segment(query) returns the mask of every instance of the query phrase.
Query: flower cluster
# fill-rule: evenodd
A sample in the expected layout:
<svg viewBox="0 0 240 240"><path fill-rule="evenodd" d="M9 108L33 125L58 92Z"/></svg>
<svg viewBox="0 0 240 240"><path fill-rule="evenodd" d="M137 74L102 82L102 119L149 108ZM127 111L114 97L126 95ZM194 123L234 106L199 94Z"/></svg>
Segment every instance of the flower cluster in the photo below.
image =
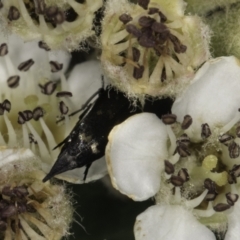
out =
<svg viewBox="0 0 240 240"><path fill-rule="evenodd" d="M223 237L227 231L225 240L229 240L236 232L239 226L232 222L238 215L238 208L240 204L238 200L240 194L238 181L240 164L239 127L240 116L239 111L240 69L239 60L233 57L224 57L206 62L198 71L192 83L182 95L176 98L172 108L172 114L163 115L161 122L155 115L148 113L143 113L132 117L114 128L110 134L106 154L111 179L114 187L134 200L141 201L156 195L157 205L148 209L137 218L135 229L136 239L152 239L166 237L163 239L176 239L180 233L182 239L192 239L198 230L200 239L215 239L214 235L204 225ZM179 230L191 222L191 230ZM176 226L175 232L168 232L175 222ZM182 227L178 226L178 221L182 221ZM172 223L166 228L167 220ZM183 213L185 220L180 217Z"/></svg>
<svg viewBox="0 0 240 240"><path fill-rule="evenodd" d="M96 161L89 170L87 181L99 179L108 171L113 186L122 193L136 201L142 201L154 197L157 204L149 208L137 217L134 230L136 240L175 239L193 240L237 239L240 227L239 218L240 203L239 198L240 190L238 180L240 176L240 61L235 57L225 57L232 54L239 57L238 26L231 20L238 19L239 5L237 0L208 1L182 0L140 0L136 1L120 0L95 1L63 0L1 0L0 5L1 36L0 42L0 239L58 239L69 234L69 226L73 218L71 198L64 186L56 185L51 182L42 183L45 174L49 172L60 152L59 146L73 140L67 136L78 120L78 115L71 114L91 101L101 86L100 75L104 73L110 84L106 89L114 88L122 92L123 99L129 104L129 108L143 106L150 99L157 100L167 97L173 98L174 103L160 119L153 113L139 113L132 116L113 128L108 136L109 140L105 150L106 162L104 157ZM87 41L90 46L101 48L99 60L93 60L94 54L88 57L91 60L75 66L71 61L71 52L82 48ZM58 178L74 183L82 183L85 169L81 168L59 174ZM95 116L113 117L113 113L98 110ZM83 110L86 115L93 109L91 103ZM209 43L212 36L212 56L217 58L211 58ZM85 161L87 167L92 164L91 157ZM226 12L230 12L230 18L226 17ZM81 142L81 135L75 137ZM108 95L111 107L113 102Z"/></svg>
<svg viewBox="0 0 240 240"><path fill-rule="evenodd" d="M163 0L153 1L141 1L137 4L132 4L125 0L118 1L114 0L107 3L103 23L103 32L101 36L102 51L101 60L106 73L110 78L110 83L126 93L131 97L136 97L140 98L146 95L162 97L163 96L174 96L182 88L188 84L194 74L194 70L210 57L208 46L209 36L209 32L208 27L204 25L199 17L195 16L184 16L185 2L176 0L169 2Z"/></svg>

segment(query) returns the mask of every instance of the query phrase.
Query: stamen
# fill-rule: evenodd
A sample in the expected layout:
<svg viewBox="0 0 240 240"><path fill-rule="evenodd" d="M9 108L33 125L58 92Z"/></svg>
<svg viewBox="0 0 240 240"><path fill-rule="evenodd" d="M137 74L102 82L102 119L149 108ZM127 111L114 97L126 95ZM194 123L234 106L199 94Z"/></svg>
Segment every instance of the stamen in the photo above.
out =
<svg viewBox="0 0 240 240"><path fill-rule="evenodd" d="M239 195L238 194L234 194L229 192L230 193L226 193L226 196L228 204L232 206L236 203L239 197Z"/></svg>
<svg viewBox="0 0 240 240"><path fill-rule="evenodd" d="M186 168L183 168L179 170L178 174L179 178L180 176L184 181L185 182L189 181L189 176L188 172Z"/></svg>
<svg viewBox="0 0 240 240"><path fill-rule="evenodd" d="M19 86L20 76L16 75L15 75L13 76L12 76L7 79L7 83L10 88L15 88Z"/></svg>
<svg viewBox="0 0 240 240"><path fill-rule="evenodd" d="M62 70L63 66L64 65L56 61L50 61L49 64L50 62L51 72L55 73L53 72L57 72L61 70Z"/></svg>
<svg viewBox="0 0 240 240"><path fill-rule="evenodd" d="M190 151L189 151L187 146L186 144L181 142L177 142L177 146L176 150L178 154L182 157L187 157L191 155Z"/></svg>
<svg viewBox="0 0 240 240"><path fill-rule="evenodd" d="M41 92L46 95L52 95L52 93L56 90L57 86L57 83L52 81L47 82L45 85L43 85L39 84L40 89L41 87Z"/></svg>
<svg viewBox="0 0 240 240"><path fill-rule="evenodd" d="M51 50L49 46L44 42L43 41L39 41L38 45L39 47L40 48L45 50L46 51L50 51Z"/></svg>
<svg viewBox="0 0 240 240"><path fill-rule="evenodd" d="M3 116L7 127L7 129L9 138L8 143L9 146L15 146L17 142L17 137L14 129L11 123L11 122L7 116L5 112Z"/></svg>
<svg viewBox="0 0 240 240"><path fill-rule="evenodd" d="M181 128L184 130L188 129L191 125L193 121L191 116L189 115L185 115L183 121L181 125Z"/></svg>
<svg viewBox="0 0 240 240"><path fill-rule="evenodd" d="M20 17L20 13L18 9L14 6L11 6L8 13L8 19L11 21L18 20Z"/></svg>
<svg viewBox="0 0 240 240"><path fill-rule="evenodd" d="M175 170L174 167L174 166L170 161L166 160L164 160L165 168L165 172L170 175L171 174L173 174Z"/></svg>
<svg viewBox="0 0 240 240"><path fill-rule="evenodd" d="M66 115L68 113L69 109L65 104L63 101L60 101L59 105L59 109L61 113L61 114Z"/></svg>
<svg viewBox="0 0 240 240"><path fill-rule="evenodd" d="M205 198L208 192L207 188L206 190L204 190L202 194L199 196L193 199L186 201L186 203L185 203L187 208L194 209L195 212L199 210L196 210L194 208L195 208L200 205L200 204Z"/></svg>
<svg viewBox="0 0 240 240"><path fill-rule="evenodd" d="M228 134L222 134L224 135L220 135L218 139L220 143L224 144L225 146L229 146L229 144L234 137L232 135Z"/></svg>
<svg viewBox="0 0 240 240"><path fill-rule="evenodd" d="M18 70L23 71L28 71L34 63L35 62L31 59L28 60L21 63L20 64L18 67Z"/></svg>
<svg viewBox="0 0 240 240"><path fill-rule="evenodd" d="M8 54L8 47L6 43L4 43L0 45L0 56L2 57Z"/></svg>
<svg viewBox="0 0 240 240"><path fill-rule="evenodd" d="M211 134L211 131L209 126L206 122L205 124L202 124L201 129L201 137L204 139L208 138Z"/></svg>
<svg viewBox="0 0 240 240"><path fill-rule="evenodd" d="M228 149L230 158L238 158L240 154L240 146L236 143L233 141L229 144Z"/></svg>
<svg viewBox="0 0 240 240"><path fill-rule="evenodd" d="M213 209L217 212L222 212L229 209L231 206L227 204L223 203L220 203L213 207Z"/></svg>
<svg viewBox="0 0 240 240"><path fill-rule="evenodd" d="M126 24L132 20L133 18L128 14L125 13L119 16L119 20L125 24Z"/></svg>
<svg viewBox="0 0 240 240"><path fill-rule="evenodd" d="M150 4L150 0L138 0L139 7L140 5L143 9L147 9L148 7L149 2Z"/></svg>

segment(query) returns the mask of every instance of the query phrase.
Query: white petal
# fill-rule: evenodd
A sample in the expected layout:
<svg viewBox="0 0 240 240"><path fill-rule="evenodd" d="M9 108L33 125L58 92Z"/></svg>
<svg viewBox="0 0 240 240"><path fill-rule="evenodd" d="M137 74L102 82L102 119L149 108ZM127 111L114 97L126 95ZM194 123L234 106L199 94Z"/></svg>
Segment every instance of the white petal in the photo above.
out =
<svg viewBox="0 0 240 240"><path fill-rule="evenodd" d="M100 62L95 60L92 60L76 65L71 72L70 77L69 75L68 81L70 88L71 93L72 92L73 96L73 100L75 103L79 103L79 107L80 109L81 105L85 103L98 89L102 87L101 75L103 74L101 69Z"/></svg>
<svg viewBox="0 0 240 240"><path fill-rule="evenodd" d="M107 174L107 169L106 162L104 157L103 157L99 159L95 161L94 161L90 168L88 172L87 177L85 182L83 180L84 175L85 167L79 168L72 170L66 172L58 175L55 177L64 180L65 180L68 182L77 184L81 183L85 183L93 181L97 180L103 177ZM49 169L48 171L49 173L50 168L47 169Z"/></svg>
<svg viewBox="0 0 240 240"><path fill-rule="evenodd" d="M144 212L139 215L136 220L134 228L135 239L138 240L203 240L216 240L214 235L208 228L203 225L199 223L192 213L186 210L182 206L174 205L156 205L149 208Z"/></svg>
<svg viewBox="0 0 240 240"><path fill-rule="evenodd" d="M194 78L193 82L182 96L177 98L172 107L172 112L177 115L178 121L182 121L184 116L188 114L193 118L193 123L190 128L186 132L188 135L196 140L200 139L201 124L206 123L212 128L217 126L221 127L228 123L237 113L240 106L240 62L234 57L223 57L214 59L207 62L201 67Z"/></svg>
<svg viewBox="0 0 240 240"><path fill-rule="evenodd" d="M240 200L238 199L239 200L235 203L234 208L232 213L228 215L228 229L224 240L234 240L239 239L240 229L240 220L239 222L240 216Z"/></svg>
<svg viewBox="0 0 240 240"><path fill-rule="evenodd" d="M138 114L131 117L121 124L115 127L111 132L109 136L109 142L106 149L106 158L109 172L113 186L124 194L137 201L141 201L149 198L156 194L160 187L161 173L164 168L163 160L167 158L167 133L165 125L153 114L147 113L141 113L143 114Z"/></svg>

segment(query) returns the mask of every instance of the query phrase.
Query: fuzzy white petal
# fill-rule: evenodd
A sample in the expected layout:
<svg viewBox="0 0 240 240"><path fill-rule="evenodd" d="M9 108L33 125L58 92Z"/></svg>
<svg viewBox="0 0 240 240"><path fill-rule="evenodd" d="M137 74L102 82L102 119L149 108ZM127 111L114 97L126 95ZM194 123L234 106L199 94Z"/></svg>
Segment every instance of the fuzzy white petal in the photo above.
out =
<svg viewBox="0 0 240 240"><path fill-rule="evenodd" d="M71 93L72 92L73 96L73 100L75 103L79 103L79 107L80 109L81 105L85 103L98 89L102 87L102 83L101 79L102 71L100 64L100 62L95 60L92 60L76 65L71 72L70 77L69 75L68 81L70 88Z"/></svg>
<svg viewBox="0 0 240 240"><path fill-rule="evenodd" d="M175 205L156 205L149 208L144 212L139 215L136 220L134 228L135 239L138 240L171 240L175 239L180 240L216 240L214 234L206 227L198 222L196 218L188 211L181 206Z"/></svg>
<svg viewBox="0 0 240 240"><path fill-rule="evenodd" d="M161 173L164 168L163 160L167 158L167 133L165 125L153 114L147 113L141 113L143 114L138 114L131 117L121 124L115 127L111 132L109 136L109 142L106 149L106 157L108 169L113 186L124 194L137 201L141 201L152 197L160 189Z"/></svg>
<svg viewBox="0 0 240 240"><path fill-rule="evenodd" d="M200 139L201 124L206 123L211 127L209 128L225 126L237 113L240 106L239 101L240 103L240 63L238 59L234 57L219 57L221 58L214 59L207 62L199 69L192 83L183 95L177 98L172 107L172 112L177 115L178 121L182 121L184 116L188 114L193 118L193 123L190 128L185 132L196 140Z"/></svg>

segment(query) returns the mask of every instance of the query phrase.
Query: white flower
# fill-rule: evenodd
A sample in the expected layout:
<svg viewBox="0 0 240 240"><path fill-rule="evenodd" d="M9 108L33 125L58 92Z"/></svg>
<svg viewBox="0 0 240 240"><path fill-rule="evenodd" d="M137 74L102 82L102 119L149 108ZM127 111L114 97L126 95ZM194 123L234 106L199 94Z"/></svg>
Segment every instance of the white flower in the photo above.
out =
<svg viewBox="0 0 240 240"><path fill-rule="evenodd" d="M193 120L192 124L186 131L186 132L192 140L200 141L201 137L201 125L207 123L212 131L214 131L218 128L222 128L220 131L224 133L229 130L227 126L230 122L236 123L240 118L240 114L238 113L240 98L239 92L240 90L240 61L234 57L220 57L206 62L197 73L191 84L181 96L177 97L172 108L172 112L177 115L178 121L182 122L185 115L190 115Z"/></svg>
<svg viewBox="0 0 240 240"><path fill-rule="evenodd" d="M64 186L50 184L50 183L43 183L42 180L45 174L41 169L41 163L36 157L31 150L20 148L9 148L1 146L0 149L0 165L1 163L0 173L0 237L5 240L18 239L60 240L63 236L67 236L69 233L69 225L72 221L73 213L72 205L70 201L70 197L66 193Z"/></svg>
<svg viewBox="0 0 240 240"><path fill-rule="evenodd" d="M102 24L102 30L101 39L102 49L101 62L106 73L110 78L111 84L127 94L130 97L137 97L144 100L145 95L156 96L160 97L165 96L174 96L184 88L189 82L194 74L194 70L211 56L208 48L209 32L208 27L204 25L199 17L195 16L184 16L185 2L181 0L172 0L171 2L163 0L141 1L136 5L125 0L111 0L106 3L105 15Z"/></svg>
<svg viewBox="0 0 240 240"><path fill-rule="evenodd" d="M147 210L142 213L136 218L136 222L134 227L135 239L138 240L154 240L158 239L165 240L170 240L174 239L183 240L193 240L191 239L200 240L204 239L209 240L214 240L216 239L213 233L206 227L199 223L192 213L188 211L182 207L177 205L158 205L147 208Z"/></svg>
<svg viewBox="0 0 240 240"><path fill-rule="evenodd" d="M5 32L10 31L17 34L22 37L25 41L40 40L46 43L45 47L49 47L52 49L67 49L70 51L80 48L79 43L94 35L93 26L94 12L98 10L102 5L102 0L91 1L87 0L80 3L76 1L72 0L67 1L63 0L58 1L54 0L45 1L41 0L29 1L18 0L20 1L8 0L3 0L1 3L0 15L1 19L1 30ZM72 19L69 19L69 14Z"/></svg>
<svg viewBox="0 0 240 240"><path fill-rule="evenodd" d="M101 78L99 64L97 61L83 64L86 71L91 72L95 67L96 71L96 75L89 79L85 75L77 74L75 69L67 82L64 72L67 69L70 58L68 52L47 51L37 42L33 42L25 43L15 35L5 39L1 39L0 45L0 74L1 78L0 83L0 106L1 112L0 121L1 125L0 140L0 145L6 145L10 147L22 147L31 149L35 154L41 158L43 170L48 173L59 153L59 148L53 151L52 149L67 136L77 121L78 114L69 119L68 114L80 108L91 95L98 89L96 82L101 86ZM106 167L103 159L95 163L89 173L89 180L94 180L103 176L106 172ZM82 182L83 176L84 168L74 170L74 174L66 173L60 177L76 183ZM60 125L55 122L60 119L63 119ZM72 98L70 87L73 91L75 96ZM98 167L101 168L100 172L96 171ZM91 88L87 86L94 86Z"/></svg>
<svg viewBox="0 0 240 240"><path fill-rule="evenodd" d="M240 174L240 163L239 128L240 115L238 111L239 105L240 68L239 61L233 57L223 57L205 63L197 73L192 83L184 93L177 98L172 108L173 114L162 115L162 122L148 113L139 114L128 119L113 129L109 136L109 141L106 152L107 162L113 186L135 200L142 200L152 196L158 191L155 197L156 203L160 205L142 215L135 228L136 239L142 239L143 235L148 239L155 239L151 233L157 233L156 238L161 239L162 229L172 228L172 221L168 221L163 218L163 209L173 217L174 209L185 212L184 216L192 220L192 227L197 231L208 234L207 240L214 237L202 224L223 237L227 230L226 240L230 239L238 231L239 227L237 222L240 191L238 181ZM178 225L174 225L173 230L180 236L174 238L171 231L162 239L192 239L194 230L186 228L182 232L178 230ZM139 225L144 230L137 230ZM190 231L188 236L185 235L188 230Z"/></svg>
<svg viewBox="0 0 240 240"><path fill-rule="evenodd" d="M158 191L160 187L161 177L160 173L164 170L164 159L167 158L167 132L165 127L154 114L144 113L142 114L134 115L121 124L115 127L111 132L109 136L109 142L106 148L106 158L108 166L108 171L110 175L113 186L121 192L127 195L133 199L139 201L145 200L155 195ZM138 179L140 175L142 179Z"/></svg>

